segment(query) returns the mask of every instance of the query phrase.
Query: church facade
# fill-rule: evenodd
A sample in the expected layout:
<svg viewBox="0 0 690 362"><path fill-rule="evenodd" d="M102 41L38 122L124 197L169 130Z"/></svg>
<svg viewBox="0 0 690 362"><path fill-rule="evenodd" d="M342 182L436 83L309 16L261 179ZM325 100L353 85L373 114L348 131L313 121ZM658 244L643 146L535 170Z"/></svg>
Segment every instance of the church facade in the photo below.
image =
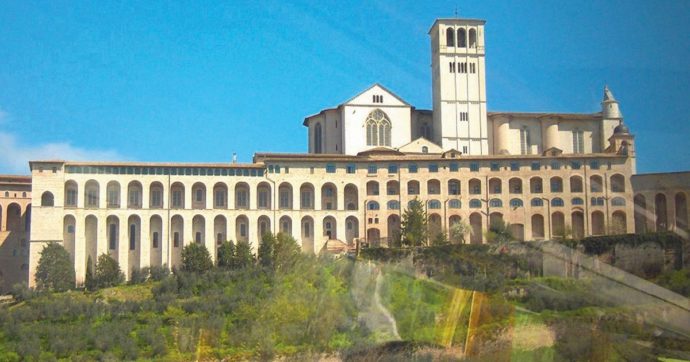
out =
<svg viewBox="0 0 690 362"><path fill-rule="evenodd" d="M486 230L499 219L508 224L515 240L532 240L634 232L631 176L635 174L634 137L626 126L613 93L605 88L600 111L585 114L506 112L487 112L486 99L484 21L469 19L437 19L430 29L433 98L431 110L417 109L378 83L334 108L325 109L304 119L309 144L307 154L255 153L252 164L226 163L209 164L45 161L30 161L32 181L32 214L36 222L31 225L29 279L31 284L42 246L51 241L61 242L73 257L78 282L83 282L87 262L106 252L118 260L124 272L151 265L180 265L182 247L191 242L203 243L215 258L218 243L227 240L248 240L255 248L265 232L284 232L295 236L305 252L318 253L330 239L349 245L385 245L399 237L402 214L410 201L421 200L427 212L431 237L463 221L473 229L463 240L470 243L487 243Z"/></svg>

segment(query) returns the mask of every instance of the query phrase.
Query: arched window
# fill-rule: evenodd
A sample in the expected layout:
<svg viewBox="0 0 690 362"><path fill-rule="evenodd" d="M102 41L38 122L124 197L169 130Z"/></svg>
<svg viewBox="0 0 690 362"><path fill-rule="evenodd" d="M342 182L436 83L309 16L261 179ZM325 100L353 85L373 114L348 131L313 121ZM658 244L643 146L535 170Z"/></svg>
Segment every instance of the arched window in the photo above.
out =
<svg viewBox="0 0 690 362"><path fill-rule="evenodd" d="M603 190L603 181L601 176L598 175L594 175L590 177L590 192L595 193L604 191Z"/></svg>
<svg viewBox="0 0 690 362"><path fill-rule="evenodd" d="M450 209L460 209L461 207L461 201L457 199L451 199L448 204Z"/></svg>
<svg viewBox="0 0 690 362"><path fill-rule="evenodd" d="M314 152L317 153L322 153L322 128L320 123L317 123L314 128Z"/></svg>
<svg viewBox="0 0 690 362"><path fill-rule="evenodd" d="M430 195L438 195L441 193L440 184L439 180L433 179L427 181L427 193Z"/></svg>
<svg viewBox="0 0 690 362"><path fill-rule="evenodd" d="M75 181L68 181L65 185L65 198L64 207L76 207L77 205L78 191L78 187Z"/></svg>
<svg viewBox="0 0 690 362"><path fill-rule="evenodd" d="M428 203L428 208L431 209L440 209L441 207L441 202L437 200L430 200Z"/></svg>
<svg viewBox="0 0 690 362"><path fill-rule="evenodd" d="M539 198L533 198L531 201L531 206L534 207L542 207L543 205L543 199Z"/></svg>
<svg viewBox="0 0 690 362"><path fill-rule="evenodd" d="M558 193L563 192L563 182L561 178L559 177L552 177L550 181L550 188L552 193Z"/></svg>
<svg viewBox="0 0 690 362"><path fill-rule="evenodd" d="M450 47L454 47L455 45L454 36L454 32L453 28L450 27L446 29L446 46Z"/></svg>
<svg viewBox="0 0 690 362"><path fill-rule="evenodd" d="M523 207L523 202L522 200L517 198L514 198L510 200L510 206L514 208Z"/></svg>
<svg viewBox="0 0 690 362"><path fill-rule="evenodd" d="M476 43L477 39L476 34L476 30L474 29L470 29L469 32L469 47L472 48L476 48Z"/></svg>
<svg viewBox="0 0 690 362"><path fill-rule="evenodd" d="M466 46L467 41L466 38L466 32L464 28L460 28L457 32L457 41L458 47L463 48L467 47Z"/></svg>
<svg viewBox="0 0 690 362"><path fill-rule="evenodd" d="M47 191L43 193L41 197L41 206L54 206L54 197L52 193L48 191Z"/></svg>
<svg viewBox="0 0 690 362"><path fill-rule="evenodd" d="M559 198L555 198L551 200L551 206L554 207L562 207L564 206L564 202L563 199Z"/></svg>
<svg viewBox="0 0 690 362"><path fill-rule="evenodd" d="M582 198L576 197L572 199L572 205L576 206L580 205L584 205L584 200Z"/></svg>
<svg viewBox="0 0 690 362"><path fill-rule="evenodd" d="M422 153L428 153L428 148L427 146L423 146L422 149Z"/></svg>
<svg viewBox="0 0 690 362"><path fill-rule="evenodd" d="M369 201L367 204L367 209L370 210L379 210L380 208L378 202L374 201Z"/></svg>
<svg viewBox="0 0 690 362"><path fill-rule="evenodd" d="M390 200L392 201L388 201L387 206L388 209L391 210L398 210L400 209L400 205L398 201L394 200Z"/></svg>
<svg viewBox="0 0 690 362"><path fill-rule="evenodd" d="M367 138L367 145L370 146L376 145L376 143L378 139L378 134L377 136L378 131L376 122L375 121L370 119L366 122Z"/></svg>
<svg viewBox="0 0 690 362"><path fill-rule="evenodd" d="M620 197L614 197L611 201L611 205L614 206L625 206L626 203L624 198Z"/></svg>
<svg viewBox="0 0 690 362"><path fill-rule="evenodd" d="M385 119L379 123L379 145L388 146L392 145L391 144L391 125L389 120Z"/></svg>
<svg viewBox="0 0 690 362"><path fill-rule="evenodd" d="M120 186L118 182L114 181L110 181L107 185L106 199L107 207L110 208L120 208Z"/></svg>
<svg viewBox="0 0 690 362"><path fill-rule="evenodd" d="M85 207L90 208L99 208L99 184L94 180L88 180L85 186Z"/></svg>
<svg viewBox="0 0 690 362"><path fill-rule="evenodd" d="M611 176L611 191L614 192L625 192L625 179L623 175L619 174L614 174L616 175Z"/></svg>
<svg viewBox="0 0 690 362"><path fill-rule="evenodd" d="M469 186L470 194L475 195L481 194L481 181L477 179L471 179L469 182Z"/></svg>
<svg viewBox="0 0 690 362"><path fill-rule="evenodd" d="M469 207L472 208L481 208L481 201L478 199L471 199L469 203Z"/></svg>
<svg viewBox="0 0 690 362"><path fill-rule="evenodd" d="M391 132L392 128L390 120L384 112L379 109L377 109L368 114L365 124L367 135L367 146L391 146Z"/></svg>
<svg viewBox="0 0 690 362"><path fill-rule="evenodd" d="M522 194L522 180L518 178L511 178L509 181L509 192L513 194Z"/></svg>
<svg viewBox="0 0 690 362"><path fill-rule="evenodd" d="M489 193L492 194L498 194L502 193L502 183L500 179L496 178L493 178L489 180Z"/></svg>
<svg viewBox="0 0 690 362"><path fill-rule="evenodd" d="M489 202L489 206L492 207L502 207L502 201L499 199L494 198L496 199L491 199Z"/></svg>
<svg viewBox="0 0 690 362"><path fill-rule="evenodd" d="M539 177L534 177L530 179L530 193L542 193L543 191L542 179Z"/></svg>
<svg viewBox="0 0 690 362"><path fill-rule="evenodd" d="M448 181L448 194L451 195L460 195L461 190L460 181L453 179L452 179Z"/></svg>
<svg viewBox="0 0 690 362"><path fill-rule="evenodd" d="M575 193L577 192L578 193L583 192L583 185L582 178L579 176L571 176L570 179L570 188L571 192Z"/></svg>

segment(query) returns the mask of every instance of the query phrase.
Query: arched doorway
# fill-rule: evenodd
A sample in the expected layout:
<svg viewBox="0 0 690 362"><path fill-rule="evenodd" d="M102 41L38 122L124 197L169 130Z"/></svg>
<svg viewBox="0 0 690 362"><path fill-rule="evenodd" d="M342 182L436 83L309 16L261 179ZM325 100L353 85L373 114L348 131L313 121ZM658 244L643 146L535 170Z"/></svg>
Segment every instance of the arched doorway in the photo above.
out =
<svg viewBox="0 0 690 362"><path fill-rule="evenodd" d="M357 218L353 216L349 216L346 220L346 242L351 245L354 241L354 239L359 237L359 223Z"/></svg>
<svg viewBox="0 0 690 362"><path fill-rule="evenodd" d="M482 216L478 213L472 213L470 216L470 225L472 230L471 243L474 244L481 244L483 239L482 230Z"/></svg>
<svg viewBox="0 0 690 362"><path fill-rule="evenodd" d="M573 238L578 240L584 238L585 234L585 230L584 215L582 211L573 211L571 215L572 235Z"/></svg>
<svg viewBox="0 0 690 362"><path fill-rule="evenodd" d="M336 239L337 239L337 227L335 218L331 216L330 216L323 218L323 235L327 240Z"/></svg>

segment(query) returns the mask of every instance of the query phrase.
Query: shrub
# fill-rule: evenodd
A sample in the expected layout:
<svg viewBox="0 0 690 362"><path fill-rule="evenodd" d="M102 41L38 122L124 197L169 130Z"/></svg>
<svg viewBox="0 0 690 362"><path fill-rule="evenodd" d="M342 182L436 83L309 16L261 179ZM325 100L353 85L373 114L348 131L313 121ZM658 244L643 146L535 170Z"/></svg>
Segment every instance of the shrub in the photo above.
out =
<svg viewBox="0 0 690 362"><path fill-rule="evenodd" d="M123 283L125 279L125 277L120 268L119 263L108 254L104 253L99 256L96 264L95 283L97 288L104 288L114 286Z"/></svg>
<svg viewBox="0 0 690 362"><path fill-rule="evenodd" d="M65 291L74 288L75 284L75 271L69 254L63 246L55 242L51 242L46 245L40 253L40 257L37 268L35 277L37 285L37 289L41 290L56 291Z"/></svg>
<svg viewBox="0 0 690 362"><path fill-rule="evenodd" d="M161 266L151 266L149 270L149 275L151 280L156 281L160 281L164 279L170 275L170 271L167 265L168 264L165 264Z"/></svg>
<svg viewBox="0 0 690 362"><path fill-rule="evenodd" d="M149 267L139 268L133 267L132 269L130 278L129 283L130 285L139 284L146 282L148 280L150 272L150 268Z"/></svg>
<svg viewBox="0 0 690 362"><path fill-rule="evenodd" d="M207 249L203 244L197 243L190 243L182 249L182 269L186 271L193 272L202 273L210 270L213 266L210 255Z"/></svg>
<svg viewBox="0 0 690 362"><path fill-rule="evenodd" d="M25 283L18 283L13 285L10 293L17 302L29 300L36 296L37 293L32 289L28 287Z"/></svg>

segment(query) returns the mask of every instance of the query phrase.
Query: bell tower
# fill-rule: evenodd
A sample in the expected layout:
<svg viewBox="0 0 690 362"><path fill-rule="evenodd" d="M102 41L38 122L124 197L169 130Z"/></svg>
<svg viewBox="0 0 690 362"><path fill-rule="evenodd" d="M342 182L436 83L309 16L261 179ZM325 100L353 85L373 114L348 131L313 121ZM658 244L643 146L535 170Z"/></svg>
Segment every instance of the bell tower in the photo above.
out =
<svg viewBox="0 0 690 362"><path fill-rule="evenodd" d="M444 150L453 148L465 154L476 155L489 155L489 141L487 121L485 70L484 20L470 19L436 19L429 32L431 38L433 114L434 141L441 145Z"/></svg>

